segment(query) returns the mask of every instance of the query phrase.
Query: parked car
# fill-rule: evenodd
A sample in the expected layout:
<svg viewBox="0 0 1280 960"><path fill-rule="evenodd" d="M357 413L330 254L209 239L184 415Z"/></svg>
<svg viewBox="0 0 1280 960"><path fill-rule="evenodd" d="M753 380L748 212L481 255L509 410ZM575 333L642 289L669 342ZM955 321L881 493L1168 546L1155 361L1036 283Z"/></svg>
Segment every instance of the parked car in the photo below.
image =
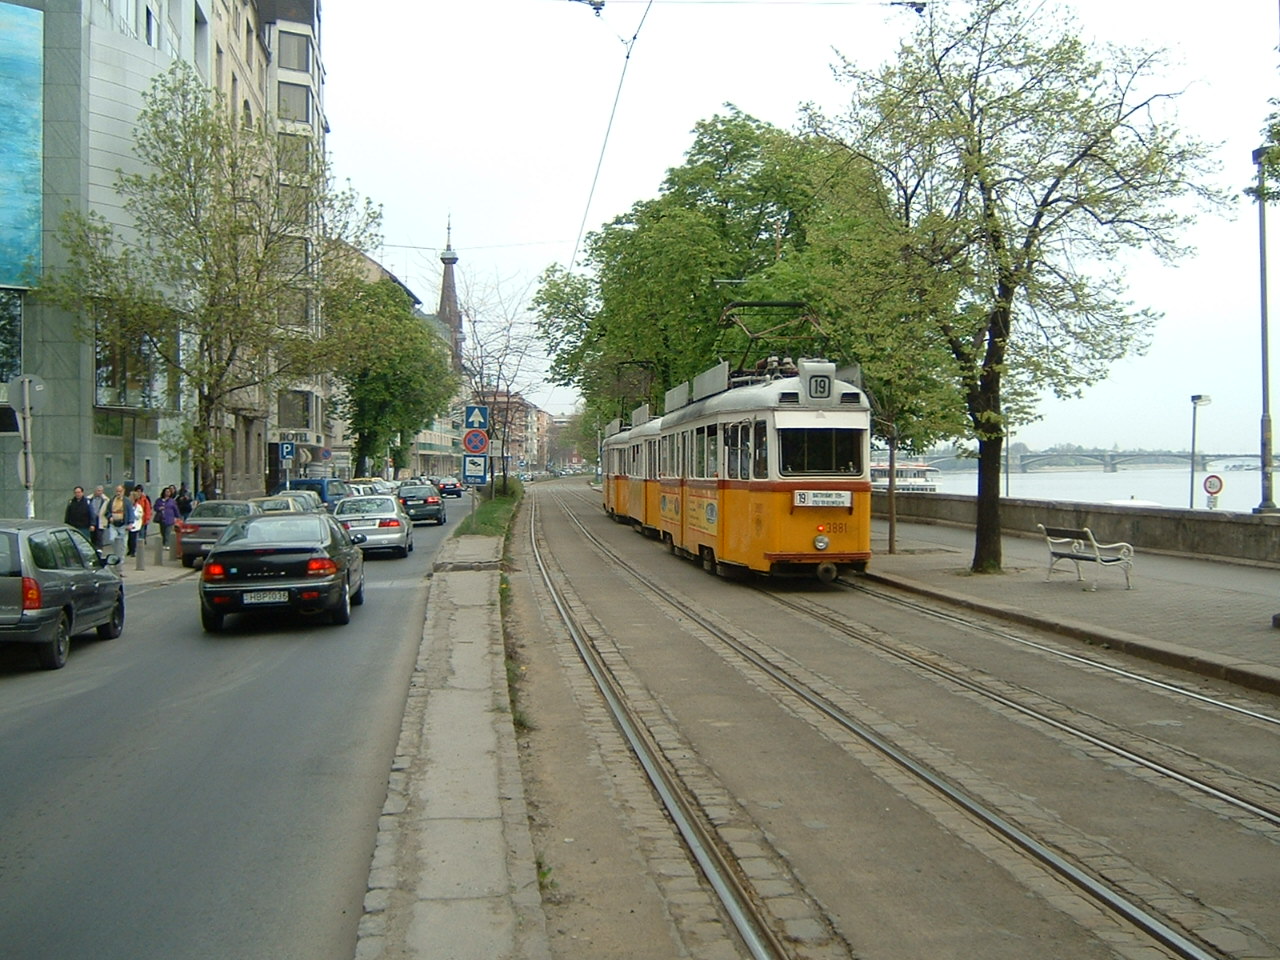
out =
<svg viewBox="0 0 1280 960"><path fill-rule="evenodd" d="M363 534L366 538L361 546L366 552L378 549L391 549L400 557L406 557L413 549L412 522L397 497L386 495L351 496L339 502L334 512L334 519L350 532Z"/></svg>
<svg viewBox="0 0 1280 960"><path fill-rule="evenodd" d="M250 498L250 502L256 504L263 513L288 513L309 512L321 506L317 500L313 502L309 498L294 496L289 493L284 493L274 496Z"/></svg>
<svg viewBox="0 0 1280 960"><path fill-rule="evenodd" d="M275 494L286 490L312 490L317 494L327 510L332 512L337 502L347 496L351 495L349 488L344 480L334 477L304 477L290 480L277 486L271 493Z"/></svg>
<svg viewBox="0 0 1280 960"><path fill-rule="evenodd" d="M197 558L205 556L232 521L240 517L261 513L259 505L249 500L234 500L221 499L203 501L196 504L186 519L176 525L180 535L182 565L186 567L193 567Z"/></svg>
<svg viewBox="0 0 1280 960"><path fill-rule="evenodd" d="M335 625L349 623L352 606L363 604L365 587L363 552L364 533L349 534L332 516L322 513L298 514L257 514L236 519L207 556L200 575L199 594L202 627L209 632L220 631L228 614L287 610L305 617L328 614Z"/></svg>
<svg viewBox="0 0 1280 960"><path fill-rule="evenodd" d="M272 496L292 499L298 502L304 511L316 511L321 512L325 511L325 506L318 494L313 490L282 490Z"/></svg>
<svg viewBox="0 0 1280 960"><path fill-rule="evenodd" d="M439 491L433 484L403 484L398 491L398 497L409 517L415 522L433 520L439 525L446 523L446 509Z"/></svg>
<svg viewBox="0 0 1280 960"><path fill-rule="evenodd" d="M434 481L434 484L443 496L460 498L463 492L463 488L461 482L456 477L448 476Z"/></svg>
<svg viewBox="0 0 1280 960"><path fill-rule="evenodd" d="M79 530L59 523L25 519L0 519L0 641L32 644L42 669L59 669L67 663L71 637L96 628L98 638L106 640L120 636L125 622L124 591L118 567L121 558L114 554L102 556Z"/></svg>

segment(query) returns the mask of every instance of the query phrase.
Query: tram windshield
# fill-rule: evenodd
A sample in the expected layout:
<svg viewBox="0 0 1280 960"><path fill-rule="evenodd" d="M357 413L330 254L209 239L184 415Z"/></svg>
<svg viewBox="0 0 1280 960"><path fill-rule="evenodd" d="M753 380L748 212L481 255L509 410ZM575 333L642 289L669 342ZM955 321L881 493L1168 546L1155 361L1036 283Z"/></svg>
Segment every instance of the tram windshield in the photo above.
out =
<svg viewBox="0 0 1280 960"><path fill-rule="evenodd" d="M780 473L785 476L824 474L854 475L863 473L861 431L851 428L778 428Z"/></svg>

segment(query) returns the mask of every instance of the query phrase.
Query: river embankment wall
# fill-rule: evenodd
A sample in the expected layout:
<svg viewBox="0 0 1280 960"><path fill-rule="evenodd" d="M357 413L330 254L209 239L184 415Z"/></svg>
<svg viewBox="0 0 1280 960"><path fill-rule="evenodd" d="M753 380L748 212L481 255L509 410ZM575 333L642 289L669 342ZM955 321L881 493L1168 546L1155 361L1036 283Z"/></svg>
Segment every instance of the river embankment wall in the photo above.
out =
<svg viewBox="0 0 1280 960"><path fill-rule="evenodd" d="M1038 525L1090 529L1100 542L1127 542L1139 550L1280 566L1280 514L1253 514L1147 506L1131 506L1001 498L1001 521L1003 533L1039 537ZM976 523L976 497L937 493L901 493L896 493L896 516L903 522L940 523L973 527ZM872 503L873 514L882 518L888 515L888 494L874 493Z"/></svg>

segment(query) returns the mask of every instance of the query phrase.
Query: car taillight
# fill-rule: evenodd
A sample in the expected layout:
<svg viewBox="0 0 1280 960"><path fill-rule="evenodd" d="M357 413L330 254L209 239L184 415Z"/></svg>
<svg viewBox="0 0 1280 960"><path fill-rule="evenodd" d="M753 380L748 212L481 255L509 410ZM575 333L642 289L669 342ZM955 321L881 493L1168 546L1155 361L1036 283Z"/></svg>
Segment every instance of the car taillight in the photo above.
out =
<svg viewBox="0 0 1280 960"><path fill-rule="evenodd" d="M40 585L35 579L28 577L22 577L22 610L36 610L42 607L42 594Z"/></svg>
<svg viewBox="0 0 1280 960"><path fill-rule="evenodd" d="M430 496L426 498L426 503L440 503L440 497L436 496Z"/></svg>
<svg viewBox="0 0 1280 960"><path fill-rule="evenodd" d="M225 580L227 572L225 565L219 562L207 562L203 565L201 575L203 580L207 582Z"/></svg>
<svg viewBox="0 0 1280 960"><path fill-rule="evenodd" d="M400 520L392 518L384 518L379 521L378 525L380 528L384 527L388 527L392 528L401 526Z"/></svg>
<svg viewBox="0 0 1280 960"><path fill-rule="evenodd" d="M312 576L330 576L335 575L338 571L337 565L331 558L311 558L307 564L307 575Z"/></svg>
<svg viewBox="0 0 1280 960"><path fill-rule="evenodd" d="M196 532L200 529L198 525L185 522L179 522L177 525L178 531L184 534L188 534Z"/></svg>

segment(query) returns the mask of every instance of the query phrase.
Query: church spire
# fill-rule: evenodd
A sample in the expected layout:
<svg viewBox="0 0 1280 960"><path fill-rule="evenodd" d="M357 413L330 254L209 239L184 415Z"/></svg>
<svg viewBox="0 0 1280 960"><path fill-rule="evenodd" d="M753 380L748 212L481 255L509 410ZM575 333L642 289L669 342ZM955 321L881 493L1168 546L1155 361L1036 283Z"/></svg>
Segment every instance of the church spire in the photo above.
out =
<svg viewBox="0 0 1280 960"><path fill-rule="evenodd" d="M454 267L458 261L458 257L451 244L451 215L447 222L446 247L440 257L443 269L438 316L449 330L452 359L455 370L461 369L461 352L463 339L462 318L461 311L458 305Z"/></svg>

